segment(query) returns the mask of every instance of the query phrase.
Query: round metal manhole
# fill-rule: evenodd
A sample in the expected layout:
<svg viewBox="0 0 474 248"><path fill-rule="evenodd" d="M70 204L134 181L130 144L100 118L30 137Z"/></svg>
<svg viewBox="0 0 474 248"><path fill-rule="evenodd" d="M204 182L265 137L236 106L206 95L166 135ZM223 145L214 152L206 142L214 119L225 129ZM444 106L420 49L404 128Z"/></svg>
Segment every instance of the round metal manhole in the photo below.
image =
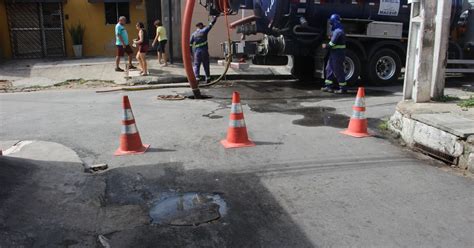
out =
<svg viewBox="0 0 474 248"><path fill-rule="evenodd" d="M182 226L194 226L217 220L224 216L227 212L227 205L223 198L219 194L197 193L177 193L177 194L169 196L154 202L149 212L149 214L152 219L152 224Z"/></svg>

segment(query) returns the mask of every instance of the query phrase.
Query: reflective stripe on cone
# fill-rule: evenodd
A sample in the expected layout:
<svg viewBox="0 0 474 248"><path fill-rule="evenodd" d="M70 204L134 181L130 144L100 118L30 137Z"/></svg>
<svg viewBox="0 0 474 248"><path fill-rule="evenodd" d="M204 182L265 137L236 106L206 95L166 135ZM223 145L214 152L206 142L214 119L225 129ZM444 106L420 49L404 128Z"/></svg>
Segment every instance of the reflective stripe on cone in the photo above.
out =
<svg viewBox="0 0 474 248"><path fill-rule="evenodd" d="M136 125L137 124L132 124L128 125L122 125L122 134L133 134L138 133L138 131Z"/></svg>
<svg viewBox="0 0 474 248"><path fill-rule="evenodd" d="M242 107L240 103L232 103L231 109L231 113L235 113L238 114L243 113Z"/></svg>
<svg viewBox="0 0 474 248"><path fill-rule="evenodd" d="M121 120L127 121L134 120L134 116L132 110L130 109L124 109L123 115L123 119Z"/></svg>
<svg viewBox="0 0 474 248"><path fill-rule="evenodd" d="M234 128L246 127L245 120L241 119L243 120L230 120L229 123L229 127L236 127Z"/></svg>

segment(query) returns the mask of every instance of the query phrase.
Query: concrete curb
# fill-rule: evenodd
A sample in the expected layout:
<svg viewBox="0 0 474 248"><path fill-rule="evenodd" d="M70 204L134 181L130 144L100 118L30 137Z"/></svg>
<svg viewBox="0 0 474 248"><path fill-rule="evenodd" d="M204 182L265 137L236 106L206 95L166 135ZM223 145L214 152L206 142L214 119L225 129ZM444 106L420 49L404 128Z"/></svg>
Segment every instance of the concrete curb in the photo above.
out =
<svg viewBox="0 0 474 248"><path fill-rule="evenodd" d="M50 161L70 163L84 164L76 152L69 148L61 144L53 142L42 141L36 140L25 140L23 141L0 141L0 144L11 144L11 146L4 149L5 146L2 146L4 156L12 157L35 160L40 161Z"/></svg>
<svg viewBox="0 0 474 248"><path fill-rule="evenodd" d="M420 119L416 119L410 114L398 109L389 120L389 129L401 136L400 137L409 147L421 152L438 158L453 165L455 165L462 169L466 169L473 173L474 173L474 135L467 136L459 136L451 132L446 131L433 125L433 123L423 123Z"/></svg>
<svg viewBox="0 0 474 248"><path fill-rule="evenodd" d="M166 77L148 76L142 77L134 77L127 80L127 84L132 85L151 85L164 84L183 83L188 81L186 76L170 76ZM295 78L290 75L276 75L254 74L230 74L225 77L226 80L290 80ZM212 78L216 78L220 75L213 75Z"/></svg>

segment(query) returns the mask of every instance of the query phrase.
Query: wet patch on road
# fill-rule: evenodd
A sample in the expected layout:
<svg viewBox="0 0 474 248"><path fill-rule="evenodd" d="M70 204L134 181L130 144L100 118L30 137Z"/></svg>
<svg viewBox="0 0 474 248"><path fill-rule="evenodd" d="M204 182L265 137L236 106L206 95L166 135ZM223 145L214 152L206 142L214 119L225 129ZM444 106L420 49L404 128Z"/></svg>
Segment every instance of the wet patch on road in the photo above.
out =
<svg viewBox="0 0 474 248"><path fill-rule="evenodd" d="M303 115L302 119L293 120L293 124L307 127L328 126L338 128L342 128L347 127L349 121L349 117L344 115L338 114L335 113L336 109L331 107L293 107L283 106L272 104L267 105L250 105L251 110L256 112L263 113L279 113L293 115Z"/></svg>
<svg viewBox="0 0 474 248"><path fill-rule="evenodd" d="M191 192L189 193L172 193L172 195L165 197L153 203L149 213L153 224L181 226L195 226L217 220L227 213L227 205L223 198L218 194L212 194Z"/></svg>
<svg viewBox="0 0 474 248"><path fill-rule="evenodd" d="M215 112L222 109L225 109L225 107L221 107L217 109L210 112L210 113L202 115L202 117L206 117L210 119L220 119L224 117L220 115L216 115Z"/></svg>
<svg viewBox="0 0 474 248"><path fill-rule="evenodd" d="M220 115L205 114L207 115L203 115L201 116L206 117L210 119L220 119L224 117Z"/></svg>
<svg viewBox="0 0 474 248"><path fill-rule="evenodd" d="M317 82L303 83L292 80L264 80L258 81L241 80L232 82L231 84L223 82L222 85L231 85L225 88L218 84L206 90L206 94L213 95L215 100L230 99L233 91L239 91L242 97L246 102L251 101L266 101L270 102L276 100L298 100L317 101L331 99L339 99L353 96L355 97L357 89L356 87L349 91L349 94L337 95L320 91L321 85ZM368 89L366 87L366 96L383 96L394 95L393 91L372 88Z"/></svg>

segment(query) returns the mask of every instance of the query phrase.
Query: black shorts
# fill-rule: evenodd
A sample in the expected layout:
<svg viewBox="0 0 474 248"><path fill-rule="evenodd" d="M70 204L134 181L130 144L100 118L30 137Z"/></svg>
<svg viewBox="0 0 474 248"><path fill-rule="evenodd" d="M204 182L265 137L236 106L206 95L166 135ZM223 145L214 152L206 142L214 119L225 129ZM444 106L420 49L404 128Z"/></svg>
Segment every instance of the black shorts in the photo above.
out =
<svg viewBox="0 0 474 248"><path fill-rule="evenodd" d="M132 55L133 53L133 52L132 48L128 45L124 49L122 45L116 45L117 49L117 51L116 55L119 57L125 56L124 55L126 52L128 55Z"/></svg>
<svg viewBox="0 0 474 248"><path fill-rule="evenodd" d="M165 53L166 48L167 40L163 40L158 43L157 52L164 53Z"/></svg>
<svg viewBox="0 0 474 248"><path fill-rule="evenodd" d="M139 45L138 48L140 53L147 53L149 48L149 45L147 44L143 44L145 45Z"/></svg>

